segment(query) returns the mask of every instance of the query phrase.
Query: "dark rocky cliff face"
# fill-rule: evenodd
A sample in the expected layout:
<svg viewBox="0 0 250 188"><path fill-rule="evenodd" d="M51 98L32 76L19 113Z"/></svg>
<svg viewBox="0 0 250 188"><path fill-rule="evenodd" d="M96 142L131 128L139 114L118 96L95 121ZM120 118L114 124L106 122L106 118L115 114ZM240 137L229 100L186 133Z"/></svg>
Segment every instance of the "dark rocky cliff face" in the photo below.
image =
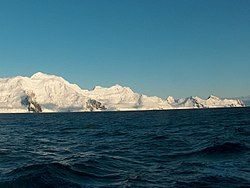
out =
<svg viewBox="0 0 250 188"><path fill-rule="evenodd" d="M102 103L93 99L89 99L87 102L87 107L90 111L97 110L106 110L106 107L105 106L101 104Z"/></svg>
<svg viewBox="0 0 250 188"><path fill-rule="evenodd" d="M41 113L42 112L42 108L41 107L37 102L33 101L31 101L29 106L28 109L30 112Z"/></svg>
<svg viewBox="0 0 250 188"><path fill-rule="evenodd" d="M26 107L28 108L26 109L30 112L38 113L42 112L42 109L40 105L36 102L35 98L35 94L32 92L25 92L24 96L22 97L21 98L21 104Z"/></svg>

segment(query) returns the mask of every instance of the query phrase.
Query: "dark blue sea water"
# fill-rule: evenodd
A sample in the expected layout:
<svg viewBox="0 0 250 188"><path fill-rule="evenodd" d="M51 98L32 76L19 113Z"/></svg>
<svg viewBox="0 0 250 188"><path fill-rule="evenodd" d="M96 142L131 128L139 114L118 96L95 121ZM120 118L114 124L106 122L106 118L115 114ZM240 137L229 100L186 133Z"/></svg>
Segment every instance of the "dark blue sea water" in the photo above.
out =
<svg viewBox="0 0 250 188"><path fill-rule="evenodd" d="M250 187L250 108L232 108L230 109L182 110L164 111L128 112L82 113L36 114L0 114L0 187Z"/></svg>

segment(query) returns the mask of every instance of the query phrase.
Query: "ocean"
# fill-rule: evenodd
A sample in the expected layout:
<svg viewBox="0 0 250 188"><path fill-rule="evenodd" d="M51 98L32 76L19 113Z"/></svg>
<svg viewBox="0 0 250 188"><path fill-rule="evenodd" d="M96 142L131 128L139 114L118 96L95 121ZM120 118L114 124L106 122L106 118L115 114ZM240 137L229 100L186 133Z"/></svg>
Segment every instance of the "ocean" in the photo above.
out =
<svg viewBox="0 0 250 188"><path fill-rule="evenodd" d="M227 108L221 109L176 110L160 111L114 112L59 113L43 114L0 114L0 187L250 187L250 108Z"/></svg>

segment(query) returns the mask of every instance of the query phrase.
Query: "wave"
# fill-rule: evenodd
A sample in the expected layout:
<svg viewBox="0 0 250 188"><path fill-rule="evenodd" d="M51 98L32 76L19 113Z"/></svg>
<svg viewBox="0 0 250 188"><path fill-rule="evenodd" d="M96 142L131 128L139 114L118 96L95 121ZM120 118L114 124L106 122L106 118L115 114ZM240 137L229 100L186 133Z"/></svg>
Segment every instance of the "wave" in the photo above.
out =
<svg viewBox="0 0 250 188"><path fill-rule="evenodd" d="M246 136L250 136L250 130L242 127L237 127L239 128L235 128L235 132L240 135Z"/></svg>
<svg viewBox="0 0 250 188"><path fill-rule="evenodd" d="M170 112L148 112L137 114L94 114L95 117L91 117L87 114L64 114L54 115L44 114L30 115L7 116L11 121L0 125L2 136L0 140L0 187L98 187L241 187L250 187L249 172L250 174L249 162L250 146L249 142L250 128L246 125L249 121L249 109L243 109L247 111L243 117L232 116L232 112L237 113L236 109L230 109L227 115L226 110L186 111Z"/></svg>
<svg viewBox="0 0 250 188"><path fill-rule="evenodd" d="M200 153L208 155L219 154L229 154L240 153L248 150L248 148L245 144L241 143L227 142L225 142L225 143L217 145L211 146L212 147L207 147L203 149L198 153Z"/></svg>
<svg viewBox="0 0 250 188"><path fill-rule="evenodd" d="M168 157L175 158L178 157L184 157L203 156L210 156L219 155L238 154L243 153L249 150L249 149L244 143L232 142L224 142L226 143L218 144L214 144L216 145L206 147L199 150L193 151L182 152L171 154L164 157Z"/></svg>
<svg viewBox="0 0 250 188"><path fill-rule="evenodd" d="M79 167L77 168L69 165L58 163L50 163L46 164L36 164L18 168L14 170L7 174L5 178L0 181L0 187L81 187L81 185L85 185L98 186L99 183L104 182L108 183L110 181L114 179L119 178L116 174L98 175L95 173L88 172L86 168L82 168L83 166L76 165Z"/></svg>
<svg viewBox="0 0 250 188"><path fill-rule="evenodd" d="M248 180L242 178L236 177L229 177L218 175L212 175L210 176L205 176L195 179L197 180L183 181L178 181L175 185L174 187L182 188L195 187L249 187L250 183Z"/></svg>
<svg viewBox="0 0 250 188"><path fill-rule="evenodd" d="M11 153L11 151L7 149L0 149L0 156L3 155L9 155L7 154Z"/></svg>

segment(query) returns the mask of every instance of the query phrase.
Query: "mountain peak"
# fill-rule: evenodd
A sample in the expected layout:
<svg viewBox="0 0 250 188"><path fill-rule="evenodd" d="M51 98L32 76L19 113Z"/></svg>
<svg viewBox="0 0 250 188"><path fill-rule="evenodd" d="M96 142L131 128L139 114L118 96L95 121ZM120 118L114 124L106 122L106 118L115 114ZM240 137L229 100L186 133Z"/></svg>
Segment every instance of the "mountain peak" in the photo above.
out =
<svg viewBox="0 0 250 188"><path fill-rule="evenodd" d="M122 86L118 84L116 84L110 87L107 87L95 86L92 91L96 91L94 92L100 91L104 91L115 92L119 91L120 92L128 91L126 92L134 92L130 89L132 88Z"/></svg>
<svg viewBox="0 0 250 188"><path fill-rule="evenodd" d="M94 86L93 90L99 90L104 88L100 86Z"/></svg>
<svg viewBox="0 0 250 188"><path fill-rule="evenodd" d="M216 96L212 95L211 95L206 99L213 99L220 100L220 98Z"/></svg>
<svg viewBox="0 0 250 188"><path fill-rule="evenodd" d="M38 72L34 74L31 76L31 79L37 79L50 77L53 75L49 75L41 72Z"/></svg>
<svg viewBox="0 0 250 188"><path fill-rule="evenodd" d="M112 86L109 88L114 88L114 89L118 88L122 89L120 88L126 88L118 84L116 84Z"/></svg>

